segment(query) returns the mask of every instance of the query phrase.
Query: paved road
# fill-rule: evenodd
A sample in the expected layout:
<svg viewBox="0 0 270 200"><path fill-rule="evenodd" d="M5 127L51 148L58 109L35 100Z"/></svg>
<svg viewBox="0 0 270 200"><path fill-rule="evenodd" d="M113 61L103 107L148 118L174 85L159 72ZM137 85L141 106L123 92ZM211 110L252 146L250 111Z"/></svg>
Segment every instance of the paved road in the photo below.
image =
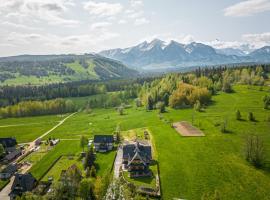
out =
<svg viewBox="0 0 270 200"><path fill-rule="evenodd" d="M123 150L121 146L119 146L117 153L117 154L114 165L114 176L115 178L119 178L120 170L120 166L121 168L122 162Z"/></svg>
<svg viewBox="0 0 270 200"><path fill-rule="evenodd" d="M12 184L14 180L14 176L12 177L11 177L10 181L6 187L4 188L3 189L0 193L0 200L10 200L10 197L7 195L10 193Z"/></svg>
<svg viewBox="0 0 270 200"><path fill-rule="evenodd" d="M41 139L50 133L65 122L66 120L76 114L77 112L71 114L62 120L55 126L46 132L42 135L40 136L32 142L28 143L29 145L25 152L22 156L23 156L30 151L35 147L35 141L39 139ZM0 193L0 200L8 200L10 199L8 195L10 193L12 184L14 180L14 176L12 177L11 178L9 184L4 188L3 189ZM22 173L26 173L30 168L32 166L30 166L28 167L22 171ZM21 156L14 161L15 164L17 160L21 158Z"/></svg>

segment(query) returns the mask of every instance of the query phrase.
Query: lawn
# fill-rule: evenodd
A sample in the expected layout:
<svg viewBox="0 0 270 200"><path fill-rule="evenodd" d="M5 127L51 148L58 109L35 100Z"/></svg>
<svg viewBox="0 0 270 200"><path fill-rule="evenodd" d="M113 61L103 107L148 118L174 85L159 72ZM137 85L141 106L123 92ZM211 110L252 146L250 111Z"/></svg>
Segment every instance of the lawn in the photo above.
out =
<svg viewBox="0 0 270 200"><path fill-rule="evenodd" d="M33 166L30 170L30 171L37 180L38 178L38 180L42 178L50 168L52 165L60 156L65 155L78 155L81 150L80 146L79 145L79 141L75 140L76 141L70 140L66 141L61 141L51 150L44 156L43 156L41 160L34 165Z"/></svg>
<svg viewBox="0 0 270 200"><path fill-rule="evenodd" d="M80 169L83 174L84 174L83 165L82 160L79 159L79 156L62 156L57 162L50 170L42 179L44 181L48 181L48 178L51 177L52 177L54 181L58 181L60 178L60 177L62 170L66 170L67 169L74 164Z"/></svg>
<svg viewBox="0 0 270 200"><path fill-rule="evenodd" d="M14 137L16 138L18 143L30 142L37 138L37 137L41 135L52 128L54 126L61 120L62 120L63 116L53 115L47 115L49 116L28 117L20 118L16 118L0 119L0 137Z"/></svg>

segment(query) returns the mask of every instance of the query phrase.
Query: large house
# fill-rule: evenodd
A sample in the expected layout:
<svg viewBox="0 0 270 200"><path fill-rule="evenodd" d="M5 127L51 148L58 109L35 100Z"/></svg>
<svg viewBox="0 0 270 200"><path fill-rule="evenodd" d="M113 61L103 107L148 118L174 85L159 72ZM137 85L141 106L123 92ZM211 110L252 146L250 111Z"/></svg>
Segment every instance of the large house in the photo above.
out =
<svg viewBox="0 0 270 200"><path fill-rule="evenodd" d="M16 199L17 196L21 196L24 192L31 191L33 190L36 185L37 181L30 173L26 174L15 174L15 178L11 188L11 191L9 195L11 200Z"/></svg>
<svg viewBox="0 0 270 200"><path fill-rule="evenodd" d="M10 152L15 150L16 148L17 142L15 138L0 138L0 145L1 143L4 148L6 152Z"/></svg>
<svg viewBox="0 0 270 200"><path fill-rule="evenodd" d="M8 164L10 165L6 165L8 166L4 168L0 173L0 179L4 179L5 180L10 178L17 170L17 164Z"/></svg>
<svg viewBox="0 0 270 200"><path fill-rule="evenodd" d="M94 138L94 146L96 151L99 152L105 152L109 151L113 149L113 141L114 143L113 135L95 135Z"/></svg>
<svg viewBox="0 0 270 200"><path fill-rule="evenodd" d="M152 160L152 155L151 144L150 146L147 142L141 141L142 142L137 141L135 142L131 142L133 143L128 142L123 145L123 156L122 160L124 168L125 171L126 169L129 173L130 177L136 177L151 176L152 174L151 170L149 170L149 166Z"/></svg>

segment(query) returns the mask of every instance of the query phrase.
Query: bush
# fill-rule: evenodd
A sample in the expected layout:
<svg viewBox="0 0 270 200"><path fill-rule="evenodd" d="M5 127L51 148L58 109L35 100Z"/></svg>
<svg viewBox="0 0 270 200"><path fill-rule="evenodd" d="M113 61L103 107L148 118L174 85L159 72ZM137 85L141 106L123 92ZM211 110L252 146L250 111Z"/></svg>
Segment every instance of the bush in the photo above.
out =
<svg viewBox="0 0 270 200"><path fill-rule="evenodd" d="M200 100L199 102L198 99L194 105L194 109L199 112L201 111L201 105Z"/></svg>
<svg viewBox="0 0 270 200"><path fill-rule="evenodd" d="M265 157L264 146L262 140L257 136L249 136L246 140L246 160L254 166L258 168L262 167L264 165L265 161Z"/></svg>
<svg viewBox="0 0 270 200"><path fill-rule="evenodd" d="M166 111L165 108L165 103L163 102L159 102L156 104L156 108L159 109L159 113L164 113Z"/></svg>

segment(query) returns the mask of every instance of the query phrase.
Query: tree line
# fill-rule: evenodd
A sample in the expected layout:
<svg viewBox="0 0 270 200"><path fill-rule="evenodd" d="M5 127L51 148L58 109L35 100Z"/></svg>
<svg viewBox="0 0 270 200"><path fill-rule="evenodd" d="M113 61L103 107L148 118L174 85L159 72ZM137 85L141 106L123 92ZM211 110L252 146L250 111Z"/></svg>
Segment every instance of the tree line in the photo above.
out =
<svg viewBox="0 0 270 200"><path fill-rule="evenodd" d="M66 100L58 98L58 99L43 101L27 101L21 102L15 105L0 108L0 118L19 117L34 116L43 115L58 114L62 114L66 113L73 112L76 110L76 106L74 104L71 100Z"/></svg>

